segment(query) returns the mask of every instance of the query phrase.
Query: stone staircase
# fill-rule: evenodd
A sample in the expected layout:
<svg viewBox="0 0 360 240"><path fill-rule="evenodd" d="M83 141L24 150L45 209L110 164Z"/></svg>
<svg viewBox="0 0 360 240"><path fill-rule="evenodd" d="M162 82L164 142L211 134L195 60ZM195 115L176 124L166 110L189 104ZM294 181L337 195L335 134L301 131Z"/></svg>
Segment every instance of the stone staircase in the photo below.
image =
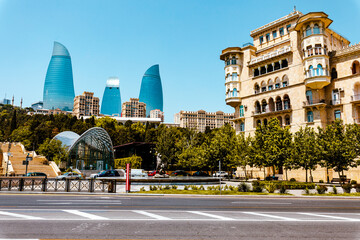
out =
<svg viewBox="0 0 360 240"><path fill-rule="evenodd" d="M23 146L19 143L11 143L11 147L10 151L11 155L10 159L15 175L24 175L26 171L26 166L22 164L28 154L29 153L29 157L33 157L33 160L29 162L28 168L27 172L41 172L45 173L49 177L55 177L58 175L57 174L48 162L46 158L42 156L36 156L38 155L33 156L33 152L27 152L25 152L25 150ZM7 153L8 149L9 143L1 143L1 148L4 153ZM2 171L5 175L6 167L7 166L3 166L3 171Z"/></svg>

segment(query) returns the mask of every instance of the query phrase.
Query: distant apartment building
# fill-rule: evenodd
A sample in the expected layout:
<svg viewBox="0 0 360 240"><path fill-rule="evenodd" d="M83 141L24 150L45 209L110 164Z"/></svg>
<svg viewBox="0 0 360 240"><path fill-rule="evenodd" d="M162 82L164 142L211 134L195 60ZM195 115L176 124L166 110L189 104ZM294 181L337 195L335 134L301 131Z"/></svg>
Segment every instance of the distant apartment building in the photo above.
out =
<svg viewBox="0 0 360 240"><path fill-rule="evenodd" d="M74 100L73 114L77 117L79 118L83 116L95 116L99 115L99 98L97 97L93 97L94 93L90 92L84 92L83 94L75 97Z"/></svg>
<svg viewBox="0 0 360 240"><path fill-rule="evenodd" d="M122 112L121 116L124 117L128 117L145 118L146 116L146 104L142 102L139 102L139 98L130 98L130 101L122 103Z"/></svg>
<svg viewBox="0 0 360 240"><path fill-rule="evenodd" d="M34 111L35 109L35 111L39 109L43 109L43 101L40 101L36 102L32 104L31 105L31 109L32 107Z"/></svg>
<svg viewBox="0 0 360 240"><path fill-rule="evenodd" d="M55 109L38 109L33 112L29 112L26 114L30 115L34 115L38 114L45 115L58 115L60 114L71 115L74 113L71 111L66 111L59 109L61 108L57 108Z"/></svg>
<svg viewBox="0 0 360 240"><path fill-rule="evenodd" d="M174 123L180 125L180 127L189 128L196 130L200 132L204 132L207 126L211 129L218 128L223 126L227 123L234 127L234 123L231 121L234 117L234 113L225 113L221 111L213 112L207 112L203 110L197 111L181 111L175 114L174 119Z"/></svg>
<svg viewBox="0 0 360 240"><path fill-rule="evenodd" d="M162 111L158 109L153 109L155 110L151 110L150 113L150 118L160 118L163 123L164 119L164 113Z"/></svg>

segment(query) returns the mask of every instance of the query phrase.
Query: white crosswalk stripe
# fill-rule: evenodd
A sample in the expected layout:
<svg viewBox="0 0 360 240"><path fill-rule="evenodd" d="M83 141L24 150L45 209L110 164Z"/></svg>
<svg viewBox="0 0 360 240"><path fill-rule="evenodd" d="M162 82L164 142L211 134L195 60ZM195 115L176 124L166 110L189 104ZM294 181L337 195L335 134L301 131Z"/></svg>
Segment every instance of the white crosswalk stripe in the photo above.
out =
<svg viewBox="0 0 360 240"><path fill-rule="evenodd" d="M217 219L224 220L236 220L233 218L225 217L217 215L206 213L198 211L187 211L190 213L201 215Z"/></svg>
<svg viewBox="0 0 360 240"><path fill-rule="evenodd" d="M43 219L43 218L31 216L20 214L10 212L0 211L0 215L4 215L9 216L16 217L24 219L33 220L39 220Z"/></svg>
<svg viewBox="0 0 360 240"><path fill-rule="evenodd" d="M285 217L274 215L267 214L263 213L251 212L244 212L242 213L253 215L260 216L272 219L278 219L288 221L298 221L298 219L293 218Z"/></svg>
<svg viewBox="0 0 360 240"><path fill-rule="evenodd" d="M103 217L88 213L79 211L77 210L62 210L65 212L73 214L87 218L93 220L108 220L108 218Z"/></svg>
<svg viewBox="0 0 360 240"><path fill-rule="evenodd" d="M345 217L336 216L326 215L321 214L307 213L297 213L299 214L318 217L328 218L340 220L353 221L360 221L360 219L349 218Z"/></svg>
<svg viewBox="0 0 360 240"><path fill-rule="evenodd" d="M160 220L171 220L170 218L166 217L151 213L144 211L138 210L134 210L133 212L147 216L148 216L155 219Z"/></svg>

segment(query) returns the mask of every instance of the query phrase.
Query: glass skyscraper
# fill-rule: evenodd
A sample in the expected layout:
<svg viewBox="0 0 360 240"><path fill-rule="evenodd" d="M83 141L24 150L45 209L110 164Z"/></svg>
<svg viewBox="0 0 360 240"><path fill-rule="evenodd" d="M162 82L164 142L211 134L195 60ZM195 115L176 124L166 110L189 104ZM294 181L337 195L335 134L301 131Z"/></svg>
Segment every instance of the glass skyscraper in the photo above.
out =
<svg viewBox="0 0 360 240"><path fill-rule="evenodd" d="M106 115L111 115L109 116L115 115L116 117L116 115L120 116L121 114L121 99L119 85L119 78L115 77L110 77L107 81L102 101L100 113Z"/></svg>
<svg viewBox="0 0 360 240"><path fill-rule="evenodd" d="M74 92L73 77L71 59L70 55L66 47L61 44L57 42L54 42L53 53L48 67L46 76L45 80L43 96L43 109L56 109L58 108L65 111L72 111L73 107L75 94Z"/></svg>
<svg viewBox="0 0 360 240"><path fill-rule="evenodd" d="M158 109L162 111L163 111L163 96L161 80L159 72L159 65L153 65L146 71L142 79L140 93L139 97L139 101L142 102L146 103L146 116L149 117L150 115L150 111L153 110Z"/></svg>

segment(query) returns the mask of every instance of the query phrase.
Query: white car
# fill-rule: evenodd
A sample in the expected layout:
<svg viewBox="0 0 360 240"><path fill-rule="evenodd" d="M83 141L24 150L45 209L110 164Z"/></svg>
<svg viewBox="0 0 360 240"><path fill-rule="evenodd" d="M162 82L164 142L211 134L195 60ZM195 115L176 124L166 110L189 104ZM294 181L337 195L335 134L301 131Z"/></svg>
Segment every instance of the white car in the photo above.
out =
<svg viewBox="0 0 360 240"><path fill-rule="evenodd" d="M66 173L65 173L62 175L57 176L56 179L63 179L61 180L70 179L75 179L77 180L82 178L82 175L74 172L68 172Z"/></svg>
<svg viewBox="0 0 360 240"><path fill-rule="evenodd" d="M213 177L228 177L228 173L224 171L218 171L214 173L213 172Z"/></svg>

